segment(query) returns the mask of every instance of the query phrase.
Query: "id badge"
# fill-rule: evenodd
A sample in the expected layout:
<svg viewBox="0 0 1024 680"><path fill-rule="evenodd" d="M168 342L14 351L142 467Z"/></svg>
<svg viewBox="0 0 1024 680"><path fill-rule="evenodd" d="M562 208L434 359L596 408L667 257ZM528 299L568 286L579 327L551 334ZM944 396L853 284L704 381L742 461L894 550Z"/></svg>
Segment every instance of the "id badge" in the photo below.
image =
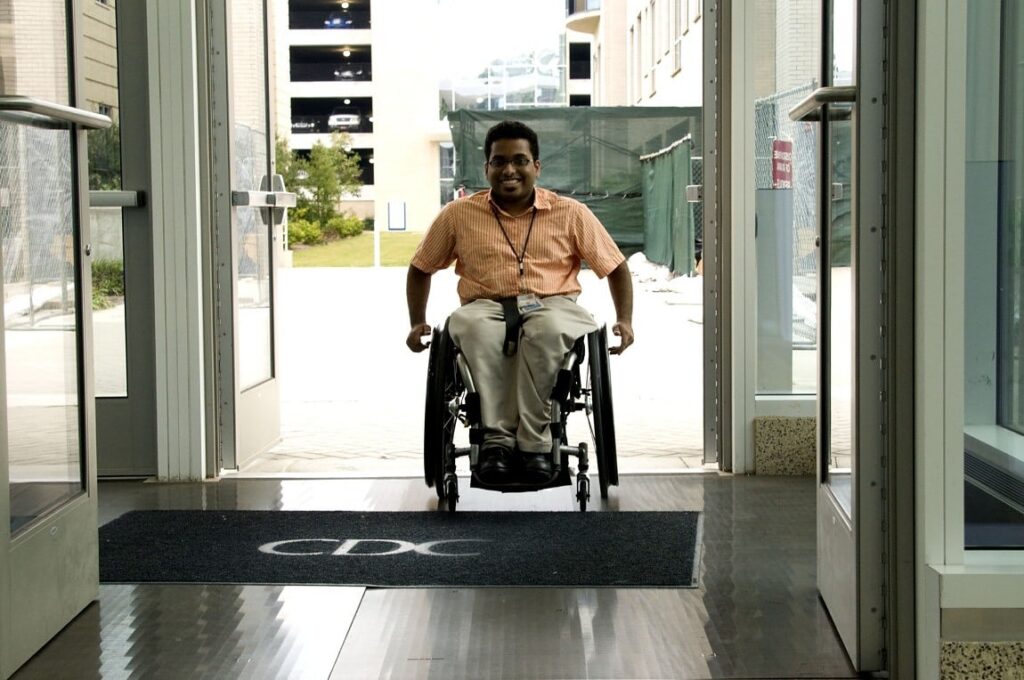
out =
<svg viewBox="0 0 1024 680"><path fill-rule="evenodd" d="M530 312L534 311L543 307L541 300L534 294L522 294L517 297L517 306L520 313L524 315Z"/></svg>

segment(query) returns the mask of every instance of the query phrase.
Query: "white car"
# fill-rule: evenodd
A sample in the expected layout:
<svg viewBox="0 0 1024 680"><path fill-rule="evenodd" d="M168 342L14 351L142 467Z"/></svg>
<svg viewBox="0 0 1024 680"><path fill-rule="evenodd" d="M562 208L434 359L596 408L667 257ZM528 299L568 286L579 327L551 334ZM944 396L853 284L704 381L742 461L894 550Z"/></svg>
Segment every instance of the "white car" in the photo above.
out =
<svg viewBox="0 0 1024 680"><path fill-rule="evenodd" d="M328 127L332 130L349 130L359 128L361 121L361 116L357 108L337 108L333 110L328 119Z"/></svg>

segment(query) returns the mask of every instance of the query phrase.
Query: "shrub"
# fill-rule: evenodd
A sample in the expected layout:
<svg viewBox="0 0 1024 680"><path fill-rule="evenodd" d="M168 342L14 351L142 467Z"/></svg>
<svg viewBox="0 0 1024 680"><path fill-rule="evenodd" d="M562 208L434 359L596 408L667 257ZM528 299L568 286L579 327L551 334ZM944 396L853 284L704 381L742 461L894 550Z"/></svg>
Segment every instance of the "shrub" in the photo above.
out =
<svg viewBox="0 0 1024 680"><path fill-rule="evenodd" d="M94 309L105 309L113 306L115 299L125 296L124 267L123 262L119 260L98 259L93 261L91 270L92 274L92 300Z"/></svg>
<svg viewBox="0 0 1024 680"><path fill-rule="evenodd" d="M320 227L317 223L301 219L289 220L288 227L288 233L289 245L303 244L304 245L313 245L323 242L323 234Z"/></svg>
<svg viewBox="0 0 1024 680"><path fill-rule="evenodd" d="M364 229L364 225L363 220L348 214L333 217L328 220L326 231L340 238L346 238L358 235L362 233Z"/></svg>

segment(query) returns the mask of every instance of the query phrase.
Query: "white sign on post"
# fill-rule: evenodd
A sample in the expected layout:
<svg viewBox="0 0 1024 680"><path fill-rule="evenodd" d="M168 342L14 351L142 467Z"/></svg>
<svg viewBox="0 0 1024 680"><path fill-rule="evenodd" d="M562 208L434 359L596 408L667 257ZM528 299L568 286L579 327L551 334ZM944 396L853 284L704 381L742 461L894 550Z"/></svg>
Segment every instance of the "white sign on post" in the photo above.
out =
<svg viewBox="0 0 1024 680"><path fill-rule="evenodd" d="M403 201L388 201L388 231L406 231L406 203Z"/></svg>

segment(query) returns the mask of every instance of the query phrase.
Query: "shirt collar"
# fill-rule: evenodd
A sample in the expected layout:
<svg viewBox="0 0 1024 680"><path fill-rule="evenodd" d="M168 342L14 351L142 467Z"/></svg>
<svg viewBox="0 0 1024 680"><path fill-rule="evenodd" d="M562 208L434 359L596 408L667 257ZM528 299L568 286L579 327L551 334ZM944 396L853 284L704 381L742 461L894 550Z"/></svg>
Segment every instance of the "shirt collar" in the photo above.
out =
<svg viewBox="0 0 1024 680"><path fill-rule="evenodd" d="M553 199L555 195L553 192L535 186L533 207L539 210L544 210L551 209L554 203ZM488 202L499 210L505 212L492 198L492 189L486 189L486 195Z"/></svg>

